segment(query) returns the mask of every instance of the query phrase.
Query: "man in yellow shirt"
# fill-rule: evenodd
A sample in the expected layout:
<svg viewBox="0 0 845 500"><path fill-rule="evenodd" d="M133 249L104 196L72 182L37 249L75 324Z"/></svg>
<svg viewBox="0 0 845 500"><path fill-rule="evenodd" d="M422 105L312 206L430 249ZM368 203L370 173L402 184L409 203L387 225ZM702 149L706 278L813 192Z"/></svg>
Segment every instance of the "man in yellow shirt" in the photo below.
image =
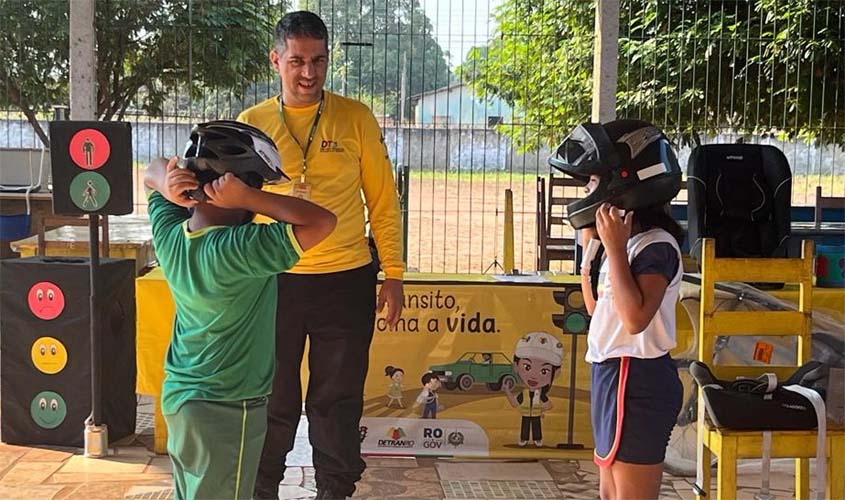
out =
<svg viewBox="0 0 845 500"><path fill-rule="evenodd" d="M287 13L276 25L274 46L270 52L270 62L282 81L282 93L244 111L237 120L254 125L274 139L281 156L283 171L292 179L289 183L266 188L307 199L337 214L335 233L306 253L294 267L279 277L275 379L268 409L268 427L255 492L255 499L278 498L278 486L284 475L286 454L292 449L302 405L300 371L306 335L309 339L309 384L305 403L319 500L350 497L366 465L360 455L359 423L363 407L363 388L368 366L368 353L373 332L375 313L387 306L387 321L393 327L400 318L403 301L402 282L403 272L400 210L391 165L377 121L365 104L323 90L328 68L328 31L321 18L309 11ZM386 280L375 298L376 276L365 234L365 206Z"/></svg>

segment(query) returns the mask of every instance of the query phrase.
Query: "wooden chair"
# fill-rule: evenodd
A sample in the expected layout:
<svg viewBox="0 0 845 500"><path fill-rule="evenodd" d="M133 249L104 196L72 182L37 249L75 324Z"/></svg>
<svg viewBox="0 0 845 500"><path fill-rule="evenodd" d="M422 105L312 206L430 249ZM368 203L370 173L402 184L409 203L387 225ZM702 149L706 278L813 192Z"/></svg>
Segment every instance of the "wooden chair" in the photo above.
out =
<svg viewBox="0 0 845 500"><path fill-rule="evenodd" d="M814 215L814 224L816 229L821 228L822 218L822 213L824 209L845 209L845 197L824 197L822 194L822 186L816 186L816 197Z"/></svg>
<svg viewBox="0 0 845 500"><path fill-rule="evenodd" d="M90 224L87 217L52 215L44 215L36 225L35 231L37 236L37 255L44 256L46 252L46 243L45 233L49 230L66 226L82 226L86 227ZM109 239L108 216L102 216L100 223L101 232L100 243L100 255L105 258L109 258ZM88 244L87 240L81 243Z"/></svg>
<svg viewBox="0 0 845 500"><path fill-rule="evenodd" d="M715 240L706 237L703 241L701 303L699 314L698 360L709 365L717 378L730 380L739 376L756 377L766 373L775 373L780 381L789 377L797 367L810 361L811 351L812 314L813 241L803 241L801 259L775 259L715 258ZM703 493L710 498L711 465L711 452L717 456L717 500L736 499L736 467L738 459L761 457L763 437L762 431L739 431L715 428L707 421L702 392L698 393L698 463ZM718 337L734 335L779 336L797 336L796 366L757 366L713 365L714 348ZM779 282L798 283L800 288L798 309L794 311L718 311L715 305L715 283L734 282ZM796 475L795 479L796 499L809 498L809 458L816 457L816 431L772 431L771 458L795 458ZM827 485L826 498L836 499L845 497L845 431L827 429ZM701 500L706 496L697 496Z"/></svg>
<svg viewBox="0 0 845 500"><path fill-rule="evenodd" d="M577 190L583 188L583 183L573 178L552 175L548 179L548 190L546 190L545 178L538 178L538 270L548 270L550 261L574 261L576 244L574 236L562 236L567 229L571 228L566 219L566 205L578 199ZM571 190L567 197L567 189ZM571 191L575 191L575 195L571 195Z"/></svg>

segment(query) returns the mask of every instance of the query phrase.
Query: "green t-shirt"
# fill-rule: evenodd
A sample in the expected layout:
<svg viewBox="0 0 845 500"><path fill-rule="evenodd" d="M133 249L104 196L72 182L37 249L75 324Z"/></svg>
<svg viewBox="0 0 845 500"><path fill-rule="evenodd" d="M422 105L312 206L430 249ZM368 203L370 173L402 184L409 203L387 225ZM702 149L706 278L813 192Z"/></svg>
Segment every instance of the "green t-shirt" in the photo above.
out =
<svg viewBox="0 0 845 500"><path fill-rule="evenodd" d="M172 338L165 361L165 378L162 391L162 412L173 415L186 400L236 401L270 394L275 358L275 326L277 295L276 274L290 269L298 260L302 252L294 236L292 226L281 223L210 227L194 232L188 231L186 210L167 201L157 192L149 198L149 211L156 254L172 293L176 309L176 316Z"/></svg>

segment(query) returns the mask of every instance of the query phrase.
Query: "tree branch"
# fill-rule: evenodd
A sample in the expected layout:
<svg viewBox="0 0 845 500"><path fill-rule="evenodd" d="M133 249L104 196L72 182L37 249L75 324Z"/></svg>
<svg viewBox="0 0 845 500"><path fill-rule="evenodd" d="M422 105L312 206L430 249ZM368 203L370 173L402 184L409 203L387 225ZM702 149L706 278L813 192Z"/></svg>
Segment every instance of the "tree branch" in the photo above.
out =
<svg viewBox="0 0 845 500"><path fill-rule="evenodd" d="M2 67L0 67L0 79L6 82L7 95L10 101L14 103L23 113L45 147L50 149L50 142L49 138L39 122L35 113L29 106L25 99L22 95L20 90L8 76Z"/></svg>

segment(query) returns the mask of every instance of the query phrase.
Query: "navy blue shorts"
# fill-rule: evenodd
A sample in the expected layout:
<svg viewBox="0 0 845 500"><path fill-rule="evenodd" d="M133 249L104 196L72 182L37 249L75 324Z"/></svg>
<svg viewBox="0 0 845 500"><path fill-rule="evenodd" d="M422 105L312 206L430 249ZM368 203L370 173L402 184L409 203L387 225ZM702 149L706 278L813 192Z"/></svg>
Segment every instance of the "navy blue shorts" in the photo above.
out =
<svg viewBox="0 0 845 500"><path fill-rule="evenodd" d="M659 464L663 462L668 441L682 404L683 390L674 360L667 354L659 358L643 359L626 357L609 359L591 366L591 405L593 434L595 443L594 462L601 467L609 467L615 460L635 464Z"/></svg>

